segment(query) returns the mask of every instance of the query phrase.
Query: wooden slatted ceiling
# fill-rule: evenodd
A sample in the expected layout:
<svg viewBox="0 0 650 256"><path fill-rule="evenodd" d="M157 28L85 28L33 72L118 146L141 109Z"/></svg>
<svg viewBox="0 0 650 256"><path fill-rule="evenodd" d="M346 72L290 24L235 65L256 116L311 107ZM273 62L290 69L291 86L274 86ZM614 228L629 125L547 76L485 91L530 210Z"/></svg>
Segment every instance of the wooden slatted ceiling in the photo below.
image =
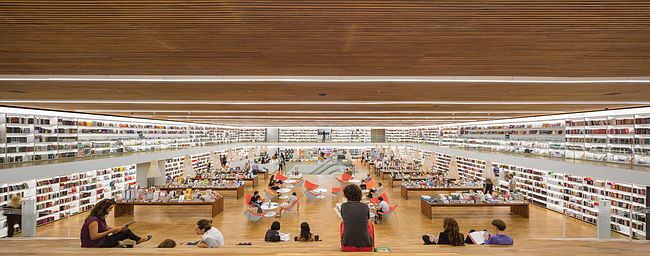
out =
<svg viewBox="0 0 650 256"><path fill-rule="evenodd" d="M647 75L650 65L650 1L569 1L547 0L525 1L303 1L27 1L0 1L0 50L0 72L14 74L131 74L326 75L522 75L545 76L630 76Z"/></svg>
<svg viewBox="0 0 650 256"><path fill-rule="evenodd" d="M550 0L368 1L166 1L159 0L143 1L0 1L0 74L119 75L198 75L342 76L514 76L603 77L648 76L650 69L650 1L640 0L602 1L581 0L569 1ZM544 84L444 84L374 83L370 84L286 83L211 83L165 84L153 83L16 82L0 81L0 100L106 100L269 101L531 101L648 101L648 84L594 84L572 85ZM499 115L518 116L538 115L518 111L579 111L633 106L625 103L604 105L444 105L291 105L104 104L32 103L9 105L66 110L106 110L97 113L132 115L110 110L138 110L132 116L151 116L155 110L160 118L178 114L159 112L166 110L187 110L189 116L203 114L190 111L221 110L392 111L514 111ZM301 124L299 120L214 120L205 122L241 125ZM327 125L363 125L373 121L334 121ZM398 116L454 116L459 114L427 113L423 114L402 114ZM406 125L431 124L426 120L419 122L393 122ZM376 113L371 115L390 117L398 114ZM265 113L271 116L281 116L289 114ZM237 115L262 115L258 113L241 113ZM304 122L320 125L321 121ZM337 113L321 115L342 116Z"/></svg>

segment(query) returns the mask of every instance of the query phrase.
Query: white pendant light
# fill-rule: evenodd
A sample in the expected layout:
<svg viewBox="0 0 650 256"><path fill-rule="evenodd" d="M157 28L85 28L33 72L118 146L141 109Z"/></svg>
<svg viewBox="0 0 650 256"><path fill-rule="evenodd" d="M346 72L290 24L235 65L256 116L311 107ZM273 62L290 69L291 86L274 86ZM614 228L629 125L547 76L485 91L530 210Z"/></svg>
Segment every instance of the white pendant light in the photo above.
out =
<svg viewBox="0 0 650 256"><path fill-rule="evenodd" d="M152 160L150 163L150 165L147 174L147 178L155 178L163 176L163 172L162 174L160 167L159 169L158 161L156 160Z"/></svg>
<svg viewBox="0 0 650 256"><path fill-rule="evenodd" d="M183 176L186 177L194 177L195 175L195 173L192 166L192 163L190 155L185 155L184 161Z"/></svg>

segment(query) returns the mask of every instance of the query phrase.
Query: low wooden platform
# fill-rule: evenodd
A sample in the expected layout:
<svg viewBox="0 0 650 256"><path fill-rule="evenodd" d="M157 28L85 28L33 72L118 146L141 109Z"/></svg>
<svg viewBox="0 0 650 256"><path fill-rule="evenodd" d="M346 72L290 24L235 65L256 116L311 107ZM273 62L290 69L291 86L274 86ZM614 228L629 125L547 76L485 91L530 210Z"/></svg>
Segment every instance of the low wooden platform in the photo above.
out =
<svg viewBox="0 0 650 256"><path fill-rule="evenodd" d="M458 207L471 207L478 208L501 207L510 207L510 212L517 214L525 218L529 218L529 203L430 203L422 198L420 198L421 206L421 213L429 218L432 218L432 208Z"/></svg>
<svg viewBox="0 0 650 256"><path fill-rule="evenodd" d="M478 191L483 190L483 188L477 187L445 187L423 188L408 188L404 186L401 186L401 197L408 200L408 195L409 191L419 191L434 192L455 191Z"/></svg>

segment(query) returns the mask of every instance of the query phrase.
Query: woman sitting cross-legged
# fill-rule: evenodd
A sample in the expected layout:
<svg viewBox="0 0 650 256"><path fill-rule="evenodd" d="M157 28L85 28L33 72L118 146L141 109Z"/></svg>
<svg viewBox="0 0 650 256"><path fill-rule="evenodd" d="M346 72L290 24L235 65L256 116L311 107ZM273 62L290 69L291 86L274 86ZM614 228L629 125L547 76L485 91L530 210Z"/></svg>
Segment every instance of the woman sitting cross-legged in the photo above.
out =
<svg viewBox="0 0 650 256"><path fill-rule="evenodd" d="M444 231L440 233L438 237L431 235L423 235L422 238L425 244L448 244L452 246L464 246L464 235L459 232L459 228L458 224L456 220L452 218L445 218L443 222L443 227Z"/></svg>
<svg viewBox="0 0 650 256"><path fill-rule="evenodd" d="M81 243L81 247L97 248L102 247L106 248L118 246L119 242L128 239L133 240L139 243L145 242L151 239L151 236L149 236L142 238L134 234L127 226L113 227L107 226L105 218L113 209L116 202L112 199L103 199L95 205L86 219L82 227L80 237Z"/></svg>

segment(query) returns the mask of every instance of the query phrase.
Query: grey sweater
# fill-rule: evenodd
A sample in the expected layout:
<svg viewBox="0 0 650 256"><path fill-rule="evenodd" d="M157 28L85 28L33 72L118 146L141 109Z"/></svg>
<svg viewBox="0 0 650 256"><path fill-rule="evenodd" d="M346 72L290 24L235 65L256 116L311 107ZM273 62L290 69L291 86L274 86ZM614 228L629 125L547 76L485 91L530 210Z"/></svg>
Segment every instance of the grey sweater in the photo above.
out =
<svg viewBox="0 0 650 256"><path fill-rule="evenodd" d="M343 246L364 247L372 247L372 238L368 231L369 208L365 203L351 201L341 204L341 213L344 225L344 231L342 237L342 242Z"/></svg>

